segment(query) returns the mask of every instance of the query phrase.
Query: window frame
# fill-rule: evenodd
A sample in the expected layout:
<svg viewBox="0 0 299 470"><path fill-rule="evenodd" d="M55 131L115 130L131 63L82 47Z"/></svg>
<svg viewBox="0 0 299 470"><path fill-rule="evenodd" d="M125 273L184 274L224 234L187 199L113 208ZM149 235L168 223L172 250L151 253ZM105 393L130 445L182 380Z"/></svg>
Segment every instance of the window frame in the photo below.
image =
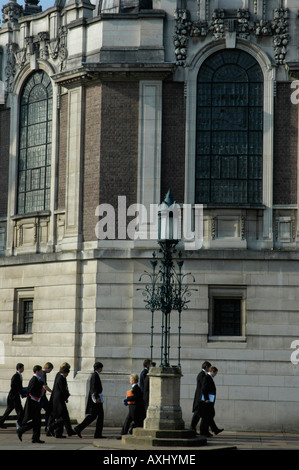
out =
<svg viewBox="0 0 299 470"><path fill-rule="evenodd" d="M264 79L263 127L264 131L263 136L263 200L260 206L255 208L263 210L262 233L261 242L258 243L263 249L272 248L273 206L273 165L274 143L274 98L275 94L276 66L260 47L253 42L249 44L248 41L238 38L237 43L229 47L236 47L247 52L253 56L261 67ZM226 48L226 39L211 42L199 50L190 51L190 59L188 65L185 69L186 120L185 149L185 186L184 203L195 205L195 186L196 136L196 112L197 78L199 69L206 59L213 53L219 50ZM210 207L217 209L230 208L237 206L227 205L215 205Z"/></svg>
<svg viewBox="0 0 299 470"><path fill-rule="evenodd" d="M13 340L31 340L33 334L34 314L34 288L27 288L23 289L15 289L15 305L14 309L13 332ZM25 327L24 316L24 309L26 302L32 302L32 312L31 331L27 333L24 329Z"/></svg>
<svg viewBox="0 0 299 470"><path fill-rule="evenodd" d="M51 202L51 162L53 139L53 134L52 130L53 122L53 87L49 75L43 70L39 69L28 76L24 83L20 94L19 111L19 121L18 166L16 192L16 210L18 215L26 215L31 213L47 211L50 209ZM34 128L39 128L40 132L43 130L45 136L42 142L38 145L29 145L29 132ZM33 122L29 122L30 116L29 110L31 105L39 112L42 103L45 103L45 118ZM31 102L29 98L34 89L41 84L46 92L46 99L37 99ZM38 74L42 78L35 83L28 92L32 82ZM35 198L39 193L41 197L41 204L37 206ZM29 163L30 156L30 152L32 152L35 163L31 166ZM26 137L25 144L22 141L22 135ZM31 205L28 207L28 200L32 199ZM27 102L22 101L27 94ZM40 153L43 146L44 157ZM37 160L44 158L43 164ZM23 195L23 201L21 206L21 199ZM36 184L37 178L39 185ZM24 109L27 111L24 115ZM23 155L23 164L22 161L22 153ZM23 188L21 182L23 180Z"/></svg>
<svg viewBox="0 0 299 470"><path fill-rule="evenodd" d="M207 57L198 70L196 96L196 115L195 178L195 203L209 205L261 205L263 196L263 123L264 79L260 65L254 57L241 49L222 49ZM241 128L230 120L228 125L221 115L224 109L226 114L240 112L243 120ZM239 74L232 83L228 79L230 67L234 68ZM261 120L258 126L253 124L254 120L250 114L254 111L260 115ZM227 136L235 134L237 140L231 142L229 151L225 150L228 143ZM236 89L242 91L242 100L235 99L232 101L231 96L237 96ZM223 95L216 92L224 89L233 91L233 95ZM253 143L253 135L256 148L252 149ZM220 74L223 79L215 78ZM222 124L218 130L217 124ZM199 92L206 89L205 93Z"/></svg>
<svg viewBox="0 0 299 470"><path fill-rule="evenodd" d="M214 287L209 287L209 302L208 325L208 341L211 342L219 341L222 342L246 342L246 305L247 291L246 287L216 286L218 287L212 286ZM223 299L230 300L228 299L236 300L236 299L240 300L240 335L219 335L214 334L215 301L215 299Z"/></svg>

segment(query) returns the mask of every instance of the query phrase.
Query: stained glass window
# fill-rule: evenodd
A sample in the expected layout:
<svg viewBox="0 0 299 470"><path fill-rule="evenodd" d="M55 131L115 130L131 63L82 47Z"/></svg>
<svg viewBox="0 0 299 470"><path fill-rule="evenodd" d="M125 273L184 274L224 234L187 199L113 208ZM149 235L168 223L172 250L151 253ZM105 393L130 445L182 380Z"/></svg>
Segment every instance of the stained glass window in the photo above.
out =
<svg viewBox="0 0 299 470"><path fill-rule="evenodd" d="M199 72L197 83L197 113L196 150L196 203L233 204L256 204L262 202L262 158L263 136L263 78L261 70L255 59L249 54L240 50L232 49L217 52L209 57L204 63Z"/></svg>
<svg viewBox="0 0 299 470"><path fill-rule="evenodd" d="M22 93L20 107L19 161L18 170L18 213L20 214L50 209L50 204L51 152L52 134L52 109L53 105L52 86L48 75L42 71L37 71L30 76L25 85Z"/></svg>

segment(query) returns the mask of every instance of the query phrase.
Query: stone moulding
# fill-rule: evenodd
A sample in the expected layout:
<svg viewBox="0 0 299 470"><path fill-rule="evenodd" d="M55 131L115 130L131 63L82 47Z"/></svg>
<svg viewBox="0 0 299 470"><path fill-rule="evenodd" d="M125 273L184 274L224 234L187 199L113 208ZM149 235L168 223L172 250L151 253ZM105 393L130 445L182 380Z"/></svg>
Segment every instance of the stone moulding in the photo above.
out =
<svg viewBox="0 0 299 470"><path fill-rule="evenodd" d="M251 16L248 9L238 9L232 14L223 9L217 9L212 12L210 21L200 20L192 21L189 10L185 9L176 9L174 13L175 23L175 29L173 38L174 50L177 65L185 66L186 64L188 45L189 38L198 39L202 39L210 35L216 40L225 38L227 33L235 33L238 38L249 39L253 36L261 38L269 36L273 38L273 53L275 61L278 65L284 64L287 51L287 46L289 42L288 25L289 12L287 8L280 8L275 8L273 12L273 20L269 20L261 19L257 21L251 21Z"/></svg>

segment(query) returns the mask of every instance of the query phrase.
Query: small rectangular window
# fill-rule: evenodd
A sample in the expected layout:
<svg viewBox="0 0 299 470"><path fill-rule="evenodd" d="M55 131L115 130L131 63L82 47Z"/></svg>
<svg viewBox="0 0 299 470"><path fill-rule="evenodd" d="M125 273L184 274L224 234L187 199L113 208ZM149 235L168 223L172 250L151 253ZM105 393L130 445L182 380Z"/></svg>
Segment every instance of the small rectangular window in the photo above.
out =
<svg viewBox="0 0 299 470"><path fill-rule="evenodd" d="M242 287L238 288L228 286L226 287L209 287L209 341L245 341L246 311L246 288Z"/></svg>
<svg viewBox="0 0 299 470"><path fill-rule="evenodd" d="M13 334L15 338L19 337L23 337L30 338L33 332L34 310L34 288L26 288L24 289L16 289L15 294L14 322L13 323Z"/></svg>
<svg viewBox="0 0 299 470"><path fill-rule="evenodd" d="M216 298L214 301L214 312L213 333L214 335L229 336L241 336L241 299L220 299Z"/></svg>
<svg viewBox="0 0 299 470"><path fill-rule="evenodd" d="M25 334L32 334L33 313L33 300L31 299L29 300L24 300L22 301L23 319L22 324L23 322L23 329L22 333Z"/></svg>

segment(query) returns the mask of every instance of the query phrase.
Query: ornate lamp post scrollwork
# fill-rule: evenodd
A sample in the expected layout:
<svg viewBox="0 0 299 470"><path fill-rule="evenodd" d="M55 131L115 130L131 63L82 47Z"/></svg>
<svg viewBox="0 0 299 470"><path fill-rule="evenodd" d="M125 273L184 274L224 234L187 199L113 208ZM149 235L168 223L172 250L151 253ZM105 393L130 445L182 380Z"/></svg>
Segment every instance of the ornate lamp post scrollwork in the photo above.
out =
<svg viewBox="0 0 299 470"><path fill-rule="evenodd" d="M191 291L196 289L190 289L186 282L189 277L195 283L195 277L189 273L183 273L183 267L182 252L178 253L178 260L174 264L173 257L178 243L179 225L174 199L169 190L164 201L160 206L158 215L159 217L159 234L158 241L162 255L159 267L156 252L153 253L153 259L151 260L152 272L150 273L146 271L141 275L139 281L146 277L150 279L141 290L145 298L145 303L146 309L150 310L152 315L151 322L151 360L153 356L154 314L157 311L161 311L162 315L161 324L161 366L169 367L170 345L170 327L171 311L178 311L178 365L180 368L181 328L181 312L187 309L190 301Z"/></svg>

